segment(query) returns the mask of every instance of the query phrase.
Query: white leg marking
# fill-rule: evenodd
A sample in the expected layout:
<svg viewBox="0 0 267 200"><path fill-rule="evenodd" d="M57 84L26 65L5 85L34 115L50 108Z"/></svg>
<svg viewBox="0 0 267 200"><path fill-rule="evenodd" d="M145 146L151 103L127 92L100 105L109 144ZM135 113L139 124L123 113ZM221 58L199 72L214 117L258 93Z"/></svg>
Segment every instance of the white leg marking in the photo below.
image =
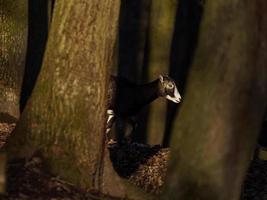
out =
<svg viewBox="0 0 267 200"><path fill-rule="evenodd" d="M112 110L107 110L108 119L107 120L107 125L110 121L114 116L114 111Z"/></svg>
<svg viewBox="0 0 267 200"><path fill-rule="evenodd" d="M108 115L114 115L114 111L110 109L108 109L107 112Z"/></svg>
<svg viewBox="0 0 267 200"><path fill-rule="evenodd" d="M107 121L107 125L110 121L114 116L115 115L113 115L109 115Z"/></svg>
<svg viewBox="0 0 267 200"><path fill-rule="evenodd" d="M108 147L112 147L112 146L117 144L117 141L116 141L112 139L111 139L107 142L108 146Z"/></svg>
<svg viewBox="0 0 267 200"><path fill-rule="evenodd" d="M106 129L106 134L108 134L109 133L111 129L109 128Z"/></svg>

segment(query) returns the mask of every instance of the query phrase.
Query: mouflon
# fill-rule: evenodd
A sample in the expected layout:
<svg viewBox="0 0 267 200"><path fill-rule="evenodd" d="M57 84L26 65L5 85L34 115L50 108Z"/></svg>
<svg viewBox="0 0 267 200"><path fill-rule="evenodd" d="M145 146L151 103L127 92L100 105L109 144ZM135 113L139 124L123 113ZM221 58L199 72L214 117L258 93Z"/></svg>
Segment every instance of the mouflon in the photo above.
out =
<svg viewBox="0 0 267 200"><path fill-rule="evenodd" d="M111 76L108 89L108 102L107 109L108 107L107 114L108 116L106 128L106 133L109 132L116 118L121 118L125 119L130 118L136 115L142 108L150 103L159 97L164 97L169 100L175 103L179 103L181 101L181 97L179 93L176 85L174 81L168 76L164 76L160 75L158 79L148 83L139 85L132 82L125 78L121 77Z"/></svg>

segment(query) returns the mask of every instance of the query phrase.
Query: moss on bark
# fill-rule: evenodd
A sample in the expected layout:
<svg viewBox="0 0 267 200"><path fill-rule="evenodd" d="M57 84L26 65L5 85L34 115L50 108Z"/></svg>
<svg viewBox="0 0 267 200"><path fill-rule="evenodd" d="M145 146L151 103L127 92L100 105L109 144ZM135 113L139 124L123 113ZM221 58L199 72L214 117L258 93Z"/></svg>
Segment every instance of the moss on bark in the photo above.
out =
<svg viewBox="0 0 267 200"><path fill-rule="evenodd" d="M1 1L0 20L1 27L0 54L0 121L5 122L12 122L16 121L19 117L19 103L21 86L24 72L26 53L27 42L28 14L28 6L26 0L16 0L12 1Z"/></svg>
<svg viewBox="0 0 267 200"><path fill-rule="evenodd" d="M109 67L112 62L112 55L116 34L117 22L119 7L119 1L94 0L92 1L72 1L56 1L53 16L49 38L42 68L32 95L14 132L9 140L8 151L9 159L13 159L17 157L29 157L34 151L40 151L46 160L51 171L84 188L97 189L101 187L102 172L103 168L104 145L104 126L106 105L105 98L107 80Z"/></svg>

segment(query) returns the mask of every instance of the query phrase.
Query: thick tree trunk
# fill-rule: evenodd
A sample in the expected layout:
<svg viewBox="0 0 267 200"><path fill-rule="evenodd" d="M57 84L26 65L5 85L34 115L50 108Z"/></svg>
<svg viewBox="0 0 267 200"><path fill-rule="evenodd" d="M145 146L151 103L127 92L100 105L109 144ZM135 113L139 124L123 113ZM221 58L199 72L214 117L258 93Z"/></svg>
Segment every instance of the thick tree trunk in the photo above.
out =
<svg viewBox="0 0 267 200"><path fill-rule="evenodd" d="M1 48L0 57L0 122L13 122L18 119L20 114L19 109L19 100L22 81L24 70L26 53L27 41L27 28L28 20L27 16L28 9L28 5L26 0L13 0L11 1L1 0L0 17L1 31L0 50Z"/></svg>
<svg viewBox="0 0 267 200"><path fill-rule="evenodd" d="M52 172L84 188L93 189L100 189L102 182L104 147L104 133L106 105L105 98L107 79L109 75L108 68L112 62L112 56L116 34L117 21L119 8L119 1L107 0L76 1L72 0L68 1L58 0L55 5L49 38L42 68L32 95L23 113L18 125L8 141L8 155L11 160L18 157L29 157L37 150L41 152L47 161L48 165Z"/></svg>
<svg viewBox="0 0 267 200"><path fill-rule="evenodd" d="M150 80L154 80L161 74L168 74L171 45L174 28L175 20L176 8L178 1L176 0L169 0L165 1L159 0L153 0L151 4L150 23L149 36L149 45L148 49L149 53L148 58L148 75ZM150 108L150 113L148 123L148 134L147 139L149 144L161 144L163 138L165 121L166 105L166 99L160 99L154 102L153 102Z"/></svg>
<svg viewBox="0 0 267 200"><path fill-rule="evenodd" d="M266 0L254 1L206 0L204 7L204 18L202 22L198 48L188 81L188 85L180 113L176 120L175 131L171 144L171 159L165 193L166 199L176 199L235 200L239 199L240 191L246 169L248 165L262 121L267 101L267 71L266 67L267 59L267 17L266 13L267 5Z"/></svg>

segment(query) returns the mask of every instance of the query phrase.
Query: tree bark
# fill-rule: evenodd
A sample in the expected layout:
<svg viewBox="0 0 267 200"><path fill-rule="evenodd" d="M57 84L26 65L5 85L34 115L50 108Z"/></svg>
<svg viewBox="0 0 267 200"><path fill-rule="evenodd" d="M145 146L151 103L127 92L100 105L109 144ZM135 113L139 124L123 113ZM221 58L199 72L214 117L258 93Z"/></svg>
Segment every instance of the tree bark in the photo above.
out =
<svg viewBox="0 0 267 200"><path fill-rule="evenodd" d="M19 103L20 93L22 81L24 70L26 53L27 41L27 30L28 20L27 15L28 9L27 0L21 0L5 1L1 0L0 22L1 26L1 36L0 47L1 51L0 56L0 121L5 122L14 122L18 119L20 114L19 109Z"/></svg>
<svg viewBox="0 0 267 200"><path fill-rule="evenodd" d="M8 151L9 161L19 157L30 157L35 151L40 151L46 160L52 173L57 174L69 181L84 188L99 190L102 186L102 182L104 147L105 138L104 133L106 106L106 87L109 74L108 71L112 61L112 54L114 46L119 8L119 1L106 0L76 1L72 0L68 1L58 0L55 5L49 38L42 68L32 95L14 132L9 139L7 149Z"/></svg>
<svg viewBox="0 0 267 200"><path fill-rule="evenodd" d="M150 24L149 35L149 45L148 49L149 53L148 58L148 72L149 80L153 80L157 78L161 74L168 74L169 62L170 56L171 44L174 28L175 20L176 8L178 1L176 0L160 1L162 0L153 0L151 4ZM150 112L148 122L147 139L149 144L161 144L163 138L165 121L166 105L166 99L160 99L152 103L150 107Z"/></svg>
<svg viewBox="0 0 267 200"><path fill-rule="evenodd" d="M197 44L198 35L199 31L199 27L201 20L203 6L202 5L202 0L179 0L179 5L176 12L175 29L173 35L170 59L170 66L169 73L171 77L175 80L179 91L183 99L184 89L186 84L186 80L188 76L188 72L192 63L193 58ZM164 133L163 146L166 147L170 147L170 137L173 131L173 126L175 117L179 111L179 107L180 107L182 103L176 104L172 102L168 102L167 108L165 129Z"/></svg>
<svg viewBox="0 0 267 200"><path fill-rule="evenodd" d="M235 200L239 199L241 187L263 118L267 100L267 72L266 68L267 58L267 17L266 12L267 2L263 0L257 1L242 1L218 0L220 1L206 0L204 7L204 14L199 39L199 43L188 81L188 85L181 109L175 125L176 132L172 138L171 151L171 159L165 193L165 199L176 199Z"/></svg>
<svg viewBox="0 0 267 200"><path fill-rule="evenodd" d="M4 153L0 151L0 193L3 193L5 190L6 179L5 174L5 168L6 158Z"/></svg>

